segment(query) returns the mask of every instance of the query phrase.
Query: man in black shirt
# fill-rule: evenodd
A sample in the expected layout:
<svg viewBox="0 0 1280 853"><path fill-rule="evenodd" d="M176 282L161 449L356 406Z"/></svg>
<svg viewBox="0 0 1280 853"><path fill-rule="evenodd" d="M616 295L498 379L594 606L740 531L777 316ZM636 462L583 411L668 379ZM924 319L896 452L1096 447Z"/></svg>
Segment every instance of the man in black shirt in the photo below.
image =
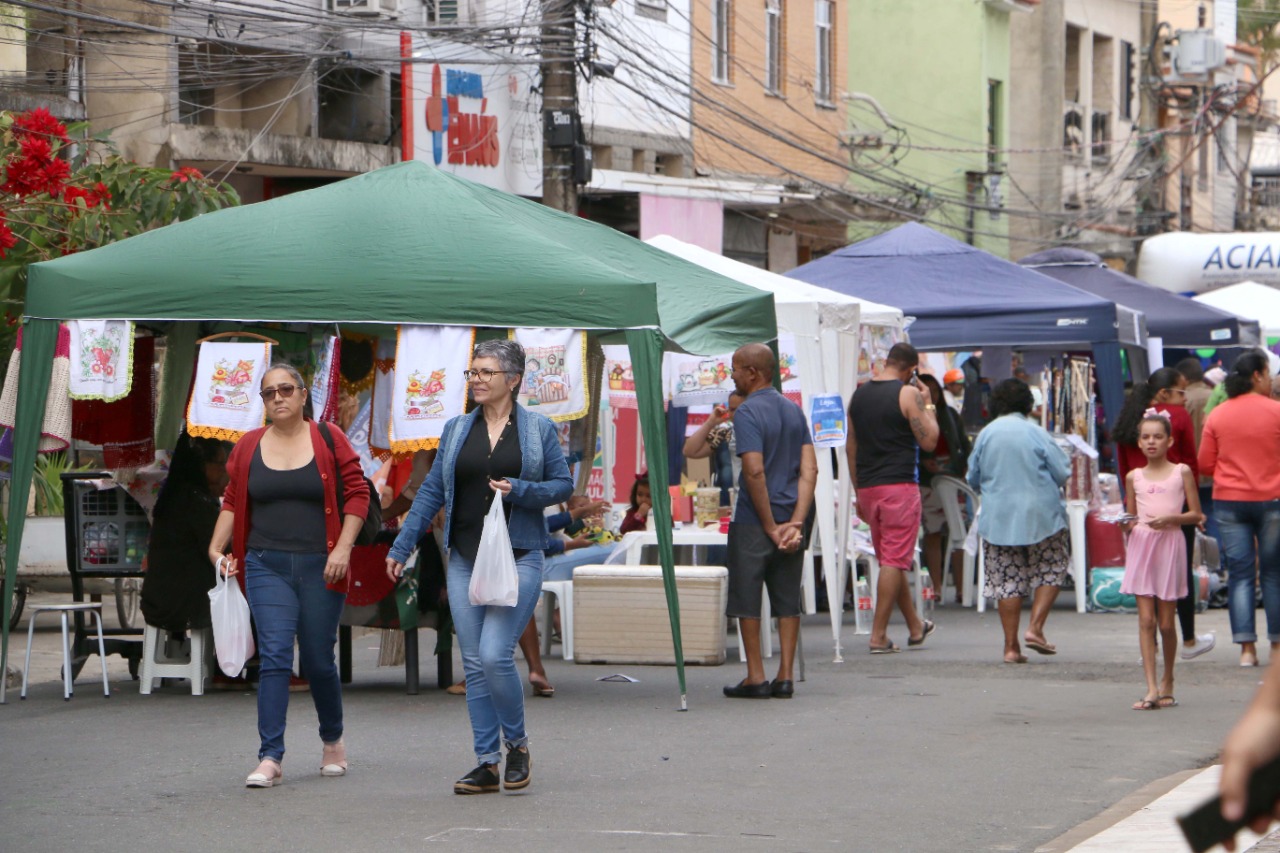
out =
<svg viewBox="0 0 1280 853"><path fill-rule="evenodd" d="M933 451L940 436L935 405L926 401L915 375L919 360L915 347L901 342L892 346L880 375L856 390L849 407L851 429L846 447L849 470L857 490L857 515L869 524L876 555L880 568L870 647L872 655L899 651L899 647L887 638L887 627L896 601L909 627L909 646L920 646L934 629L933 623L921 620L914 607L906 575L912 568L921 519L921 499L917 478L918 450Z"/></svg>

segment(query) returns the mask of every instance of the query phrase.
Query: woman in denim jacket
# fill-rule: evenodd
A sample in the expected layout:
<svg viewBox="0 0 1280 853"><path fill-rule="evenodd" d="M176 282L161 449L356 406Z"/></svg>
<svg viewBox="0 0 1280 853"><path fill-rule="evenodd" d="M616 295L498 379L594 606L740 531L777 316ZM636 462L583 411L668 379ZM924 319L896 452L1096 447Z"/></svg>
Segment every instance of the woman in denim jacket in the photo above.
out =
<svg viewBox="0 0 1280 853"><path fill-rule="evenodd" d="M541 591L543 559L548 533L543 510L568 498L574 487L553 422L514 403L526 367L523 347L511 340L490 340L476 344L467 377L476 406L469 414L453 418L444 427L436 461L417 495L387 559L388 573L398 579L413 548L438 510L445 509L445 546L448 552L447 588L466 678L466 693L478 765L453 785L456 794L491 793L499 790L500 736L508 748L503 784L508 791L525 788L530 782L531 762L525 728L523 687L514 662L514 646L534 612ZM478 606L469 603L469 587L483 525L495 495L502 495L519 581L518 601L514 607Z"/></svg>

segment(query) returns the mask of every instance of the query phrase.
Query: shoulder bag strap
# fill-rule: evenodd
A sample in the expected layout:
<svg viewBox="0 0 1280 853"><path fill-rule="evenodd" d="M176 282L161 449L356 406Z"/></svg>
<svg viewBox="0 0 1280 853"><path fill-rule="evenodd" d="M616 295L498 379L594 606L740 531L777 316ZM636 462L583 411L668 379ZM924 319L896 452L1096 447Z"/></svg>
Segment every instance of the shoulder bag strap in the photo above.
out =
<svg viewBox="0 0 1280 853"><path fill-rule="evenodd" d="M339 514L341 515L345 506L344 484L336 456L336 452L333 439L328 427L327 423L322 422L318 424L318 428L325 443L333 456L334 461L335 481Z"/></svg>

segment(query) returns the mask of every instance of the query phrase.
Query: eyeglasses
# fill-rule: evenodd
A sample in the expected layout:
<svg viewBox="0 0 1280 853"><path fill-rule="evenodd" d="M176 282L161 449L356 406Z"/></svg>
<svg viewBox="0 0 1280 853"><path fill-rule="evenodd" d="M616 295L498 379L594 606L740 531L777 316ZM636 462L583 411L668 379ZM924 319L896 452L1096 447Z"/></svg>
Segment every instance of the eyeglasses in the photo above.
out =
<svg viewBox="0 0 1280 853"><path fill-rule="evenodd" d="M274 398L277 394L284 399L290 399L298 386L290 384L283 384L275 387L264 389L260 391L260 395L264 402L268 402Z"/></svg>
<svg viewBox="0 0 1280 853"><path fill-rule="evenodd" d="M491 381L495 375L508 373L508 371L502 370L494 370L486 368L482 368L474 370L470 369L463 371L463 377L465 381L470 382L479 379L485 382Z"/></svg>

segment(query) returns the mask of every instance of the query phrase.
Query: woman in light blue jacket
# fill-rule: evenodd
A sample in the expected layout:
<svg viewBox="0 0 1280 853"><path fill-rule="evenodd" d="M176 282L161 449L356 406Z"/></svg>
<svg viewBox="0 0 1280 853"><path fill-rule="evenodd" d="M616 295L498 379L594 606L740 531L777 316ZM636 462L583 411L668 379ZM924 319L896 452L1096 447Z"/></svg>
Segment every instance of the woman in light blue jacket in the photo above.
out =
<svg viewBox="0 0 1280 853"><path fill-rule="evenodd" d="M1034 589L1030 625L1022 640L1028 648L1045 655L1056 654L1056 647L1045 640L1044 624L1070 567L1070 546L1067 519L1060 491L1070 474L1070 460L1044 429L1028 417L1034 402L1028 385L1013 378L1000 383L992 393L992 407L997 416L979 435L969 459L968 481L983 497L977 530L982 538L986 582L980 594L996 600L1005 638L1004 662L1025 664L1018 635L1023 599Z"/></svg>
<svg viewBox="0 0 1280 853"><path fill-rule="evenodd" d="M453 418L445 425L436 459L387 558L388 574L398 579L414 547L439 509L445 509L444 542L448 553L447 588L466 678L466 693L478 766L453 784L457 795L498 792L502 739L507 745L507 763L501 784L509 791L529 786L531 766L524 716L524 691L514 663L514 646L532 616L541 591L544 549L549 538L543 509L568 499L574 487L553 422L514 403L525 369L525 350L513 340L489 340L476 345L467 377L476 406L469 414ZM469 587L485 518L497 494L503 499L519 582L518 603L513 607L479 606L470 603Z"/></svg>

